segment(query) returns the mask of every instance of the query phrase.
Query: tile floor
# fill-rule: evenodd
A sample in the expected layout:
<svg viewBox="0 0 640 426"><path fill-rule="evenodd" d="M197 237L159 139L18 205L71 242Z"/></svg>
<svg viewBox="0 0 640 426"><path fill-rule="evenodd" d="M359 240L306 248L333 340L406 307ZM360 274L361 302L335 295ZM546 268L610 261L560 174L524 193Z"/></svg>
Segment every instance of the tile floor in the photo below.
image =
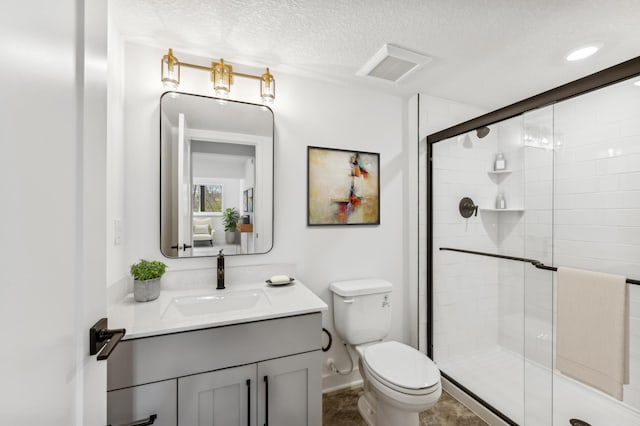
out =
<svg viewBox="0 0 640 426"><path fill-rule="evenodd" d="M357 409L357 402L361 387L332 392L323 396L323 426L366 426ZM436 406L429 410L420 414L420 426L486 426L486 423L448 394L443 391L442 395Z"/></svg>

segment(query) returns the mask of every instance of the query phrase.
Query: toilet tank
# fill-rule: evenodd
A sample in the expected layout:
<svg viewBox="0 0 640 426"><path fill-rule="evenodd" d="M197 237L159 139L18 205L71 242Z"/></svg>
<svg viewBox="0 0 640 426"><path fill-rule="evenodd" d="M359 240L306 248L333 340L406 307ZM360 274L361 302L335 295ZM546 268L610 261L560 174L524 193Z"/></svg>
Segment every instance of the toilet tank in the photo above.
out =
<svg viewBox="0 0 640 426"><path fill-rule="evenodd" d="M334 326L339 335L346 343L354 345L381 340L389 333L391 322L391 298L392 284L386 280L372 278L335 282L329 286L333 294L333 306Z"/></svg>

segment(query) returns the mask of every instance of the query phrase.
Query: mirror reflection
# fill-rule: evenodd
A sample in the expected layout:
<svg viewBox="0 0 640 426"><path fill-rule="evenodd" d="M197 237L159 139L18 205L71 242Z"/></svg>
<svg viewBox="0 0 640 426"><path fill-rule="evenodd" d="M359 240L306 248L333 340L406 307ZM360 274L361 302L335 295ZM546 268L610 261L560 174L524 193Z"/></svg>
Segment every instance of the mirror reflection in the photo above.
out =
<svg viewBox="0 0 640 426"><path fill-rule="evenodd" d="M215 256L222 248L225 255L268 253L273 244L273 112L268 108L260 105L167 91L160 99L161 182L160 231L161 252L168 257Z"/></svg>

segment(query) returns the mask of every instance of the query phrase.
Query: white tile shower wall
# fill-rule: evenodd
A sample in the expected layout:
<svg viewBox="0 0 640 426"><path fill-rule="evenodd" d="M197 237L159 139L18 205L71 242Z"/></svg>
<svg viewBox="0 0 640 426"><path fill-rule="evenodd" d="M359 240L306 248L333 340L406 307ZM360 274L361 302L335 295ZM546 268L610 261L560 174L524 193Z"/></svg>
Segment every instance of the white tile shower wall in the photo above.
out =
<svg viewBox="0 0 640 426"><path fill-rule="evenodd" d="M503 253L510 253L527 258L538 259L548 264L552 262L553 155L553 151L524 141L532 135L538 140L552 141L552 109L544 108L524 114L519 121L520 134L520 164L523 172L520 180L524 210L520 224L523 238L508 246L506 238L502 248ZM500 329L501 344L535 362L547 366L551 365L552 341L552 277L550 273L535 269L529 264L510 265L516 272L512 279L520 279L519 291L512 290L510 295L504 295L508 308Z"/></svg>
<svg viewBox="0 0 640 426"><path fill-rule="evenodd" d="M562 145L555 153L555 174L554 261L559 265L617 274L638 279L640 274L640 124L637 113L640 109L640 90L628 81L556 105L554 113L556 136ZM640 286L629 285L630 297L630 352L631 384L624 386L624 402L640 410Z"/></svg>
<svg viewBox="0 0 640 426"><path fill-rule="evenodd" d="M434 220L433 234L434 254L433 272L434 276L434 345L436 362L447 362L486 350L498 344L498 261L466 254L440 251L440 246L493 252L497 251L498 228L497 215L481 213L466 219L461 216L458 210L459 201L464 197L469 197L479 206L494 205L496 185L488 174L496 152L498 135L494 129L485 139L476 138L475 133L452 138L435 144L433 148L433 186Z"/></svg>
<svg viewBox="0 0 640 426"><path fill-rule="evenodd" d="M513 319L522 318L523 306L524 278L524 265L520 262L504 260L498 263L499 303L499 325L498 332L500 345L518 353L522 353L523 345L523 322ZM523 117L516 117L497 124L498 138L497 151L502 152L507 162L506 166L511 172L507 174L491 175L496 185L495 192L504 194L507 209L523 209L525 192L524 183ZM512 212L487 212L486 214L495 216L498 226L497 253L514 256L524 256L524 227L522 210ZM487 165L488 169L492 170L493 163Z"/></svg>
<svg viewBox="0 0 640 426"><path fill-rule="evenodd" d="M426 155L427 151L426 136L433 133L479 115L487 111L478 108L452 101L423 94L420 94L419 99L419 164L418 173L419 179L418 190L419 208L418 265L419 331L419 348L426 352L427 342L427 315L428 305L426 289L427 273L427 267L431 267L427 262L426 257L428 236L427 231L426 198L428 185L427 176L427 160Z"/></svg>

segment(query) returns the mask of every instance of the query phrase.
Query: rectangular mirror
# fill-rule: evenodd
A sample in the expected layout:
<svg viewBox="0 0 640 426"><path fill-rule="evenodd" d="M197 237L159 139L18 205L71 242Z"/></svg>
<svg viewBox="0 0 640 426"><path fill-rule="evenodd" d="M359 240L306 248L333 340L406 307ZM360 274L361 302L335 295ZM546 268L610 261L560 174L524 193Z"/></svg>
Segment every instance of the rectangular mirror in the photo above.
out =
<svg viewBox="0 0 640 426"><path fill-rule="evenodd" d="M260 105L168 91L160 97L160 251L168 258L214 256L222 249L225 255L255 254L269 252L273 244L273 199L274 127L273 112L267 107Z"/></svg>

